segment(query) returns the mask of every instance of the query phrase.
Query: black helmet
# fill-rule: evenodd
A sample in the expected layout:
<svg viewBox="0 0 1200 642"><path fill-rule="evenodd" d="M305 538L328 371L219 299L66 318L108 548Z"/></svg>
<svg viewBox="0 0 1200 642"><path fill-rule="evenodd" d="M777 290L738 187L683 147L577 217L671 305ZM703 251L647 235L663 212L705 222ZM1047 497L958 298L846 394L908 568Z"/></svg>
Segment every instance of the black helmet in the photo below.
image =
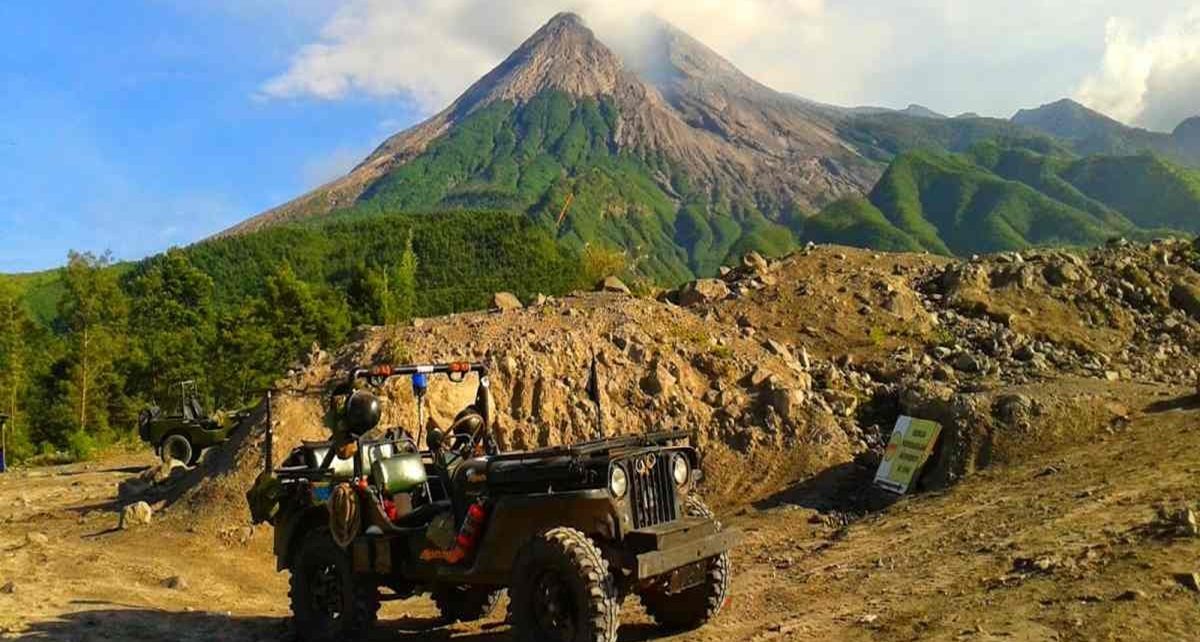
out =
<svg viewBox="0 0 1200 642"><path fill-rule="evenodd" d="M351 394L345 405L344 414L345 427L352 438L358 439L378 425L381 418L381 405L379 400L375 395L363 390L357 390Z"/></svg>

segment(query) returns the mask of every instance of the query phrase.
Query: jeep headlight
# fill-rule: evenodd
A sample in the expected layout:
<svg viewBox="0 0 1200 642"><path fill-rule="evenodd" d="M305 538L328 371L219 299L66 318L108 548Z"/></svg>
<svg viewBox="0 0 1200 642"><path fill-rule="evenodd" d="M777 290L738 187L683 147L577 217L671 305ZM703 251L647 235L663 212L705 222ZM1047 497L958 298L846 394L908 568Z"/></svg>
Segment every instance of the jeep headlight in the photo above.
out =
<svg viewBox="0 0 1200 642"><path fill-rule="evenodd" d="M686 457L682 454L676 454L673 459L672 464L672 474L675 482L678 486L682 486L686 484L690 477L690 467Z"/></svg>
<svg viewBox="0 0 1200 642"><path fill-rule="evenodd" d="M627 474L621 466L614 466L610 474L609 488L614 498L621 499L625 496L628 490L628 479Z"/></svg>

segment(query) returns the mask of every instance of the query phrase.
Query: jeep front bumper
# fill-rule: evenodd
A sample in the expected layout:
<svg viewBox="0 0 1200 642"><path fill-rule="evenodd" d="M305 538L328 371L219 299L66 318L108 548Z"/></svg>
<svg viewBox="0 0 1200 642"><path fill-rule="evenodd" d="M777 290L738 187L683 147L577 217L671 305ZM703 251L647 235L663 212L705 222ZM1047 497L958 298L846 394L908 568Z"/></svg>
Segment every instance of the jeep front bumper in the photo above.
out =
<svg viewBox="0 0 1200 642"><path fill-rule="evenodd" d="M686 518L628 533L625 541L631 554L629 565L636 580L643 580L660 576L693 563L716 556L729 550L741 536L736 530L718 530L716 521L700 518Z"/></svg>

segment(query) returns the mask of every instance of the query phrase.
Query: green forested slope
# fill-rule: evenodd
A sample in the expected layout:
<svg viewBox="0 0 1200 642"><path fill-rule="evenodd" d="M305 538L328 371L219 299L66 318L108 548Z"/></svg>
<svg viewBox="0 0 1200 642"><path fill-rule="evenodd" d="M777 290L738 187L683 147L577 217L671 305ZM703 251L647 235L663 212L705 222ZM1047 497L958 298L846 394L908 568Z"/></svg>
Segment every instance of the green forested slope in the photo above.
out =
<svg viewBox="0 0 1200 642"><path fill-rule="evenodd" d="M878 247L903 247L909 242L931 252L960 255L1054 245L1094 245L1114 236L1143 237L1158 233L1200 233L1200 174L1151 155L1120 157L1095 156L1081 159L1044 140L998 139L977 144L964 155L915 150L897 157L866 200L845 200L830 207L806 224L805 236L817 240Z"/></svg>
<svg viewBox="0 0 1200 642"><path fill-rule="evenodd" d="M340 345L354 325L396 323L413 317L484 308L495 291L509 290L526 299L537 293L556 295L589 284L608 270L621 270L621 262L589 250L580 253L556 241L547 229L518 212L461 211L436 214L367 214L213 240L127 264L113 264L107 257L72 253L66 268L37 275L0 278L0 389L1 411L14 416L11 457L62 451L84 456L98 446L133 435L137 413L151 401L170 403L170 383L194 378L208 401L227 407L250 400L316 343L328 348Z"/></svg>
<svg viewBox="0 0 1200 642"><path fill-rule="evenodd" d="M366 190L349 214L376 211L434 211L465 208L496 208L522 212L553 230L568 195L575 197L556 233L566 244L578 247L591 243L627 250L639 273L665 283L677 283L699 273L708 274L733 256L752 249L775 254L795 245L790 231L764 214L753 202L697 192L667 160L619 150L616 142L617 112L609 100L573 99L560 92L546 91L519 106L503 101L487 106L461 122L423 154L387 174Z"/></svg>

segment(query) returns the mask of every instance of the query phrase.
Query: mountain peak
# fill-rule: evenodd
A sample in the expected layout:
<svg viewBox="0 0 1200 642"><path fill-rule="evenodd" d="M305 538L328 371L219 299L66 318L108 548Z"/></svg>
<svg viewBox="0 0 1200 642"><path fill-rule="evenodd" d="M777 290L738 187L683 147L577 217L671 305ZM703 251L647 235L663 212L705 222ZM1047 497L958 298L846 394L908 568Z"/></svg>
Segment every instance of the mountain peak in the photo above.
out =
<svg viewBox="0 0 1200 642"><path fill-rule="evenodd" d="M565 12L555 15L497 67L469 88L451 108L459 115L498 100L524 101L544 91L557 89L577 98L613 94L625 75L621 61L607 46L600 42L577 14Z"/></svg>
<svg viewBox="0 0 1200 642"><path fill-rule="evenodd" d="M1171 136L1188 147L1200 150L1200 116L1195 116L1185 120L1176 127Z"/></svg>
<svg viewBox="0 0 1200 642"><path fill-rule="evenodd" d="M1128 126L1069 98L1065 98L1033 109L1021 109L1010 120L1015 124L1032 128L1054 136L1070 139L1085 139L1096 136L1101 136L1111 132L1129 130Z"/></svg>
<svg viewBox="0 0 1200 642"><path fill-rule="evenodd" d="M563 11L554 15L542 28L542 30L549 28L558 26L571 27L579 27L586 28L586 24L580 15L571 11Z"/></svg>

